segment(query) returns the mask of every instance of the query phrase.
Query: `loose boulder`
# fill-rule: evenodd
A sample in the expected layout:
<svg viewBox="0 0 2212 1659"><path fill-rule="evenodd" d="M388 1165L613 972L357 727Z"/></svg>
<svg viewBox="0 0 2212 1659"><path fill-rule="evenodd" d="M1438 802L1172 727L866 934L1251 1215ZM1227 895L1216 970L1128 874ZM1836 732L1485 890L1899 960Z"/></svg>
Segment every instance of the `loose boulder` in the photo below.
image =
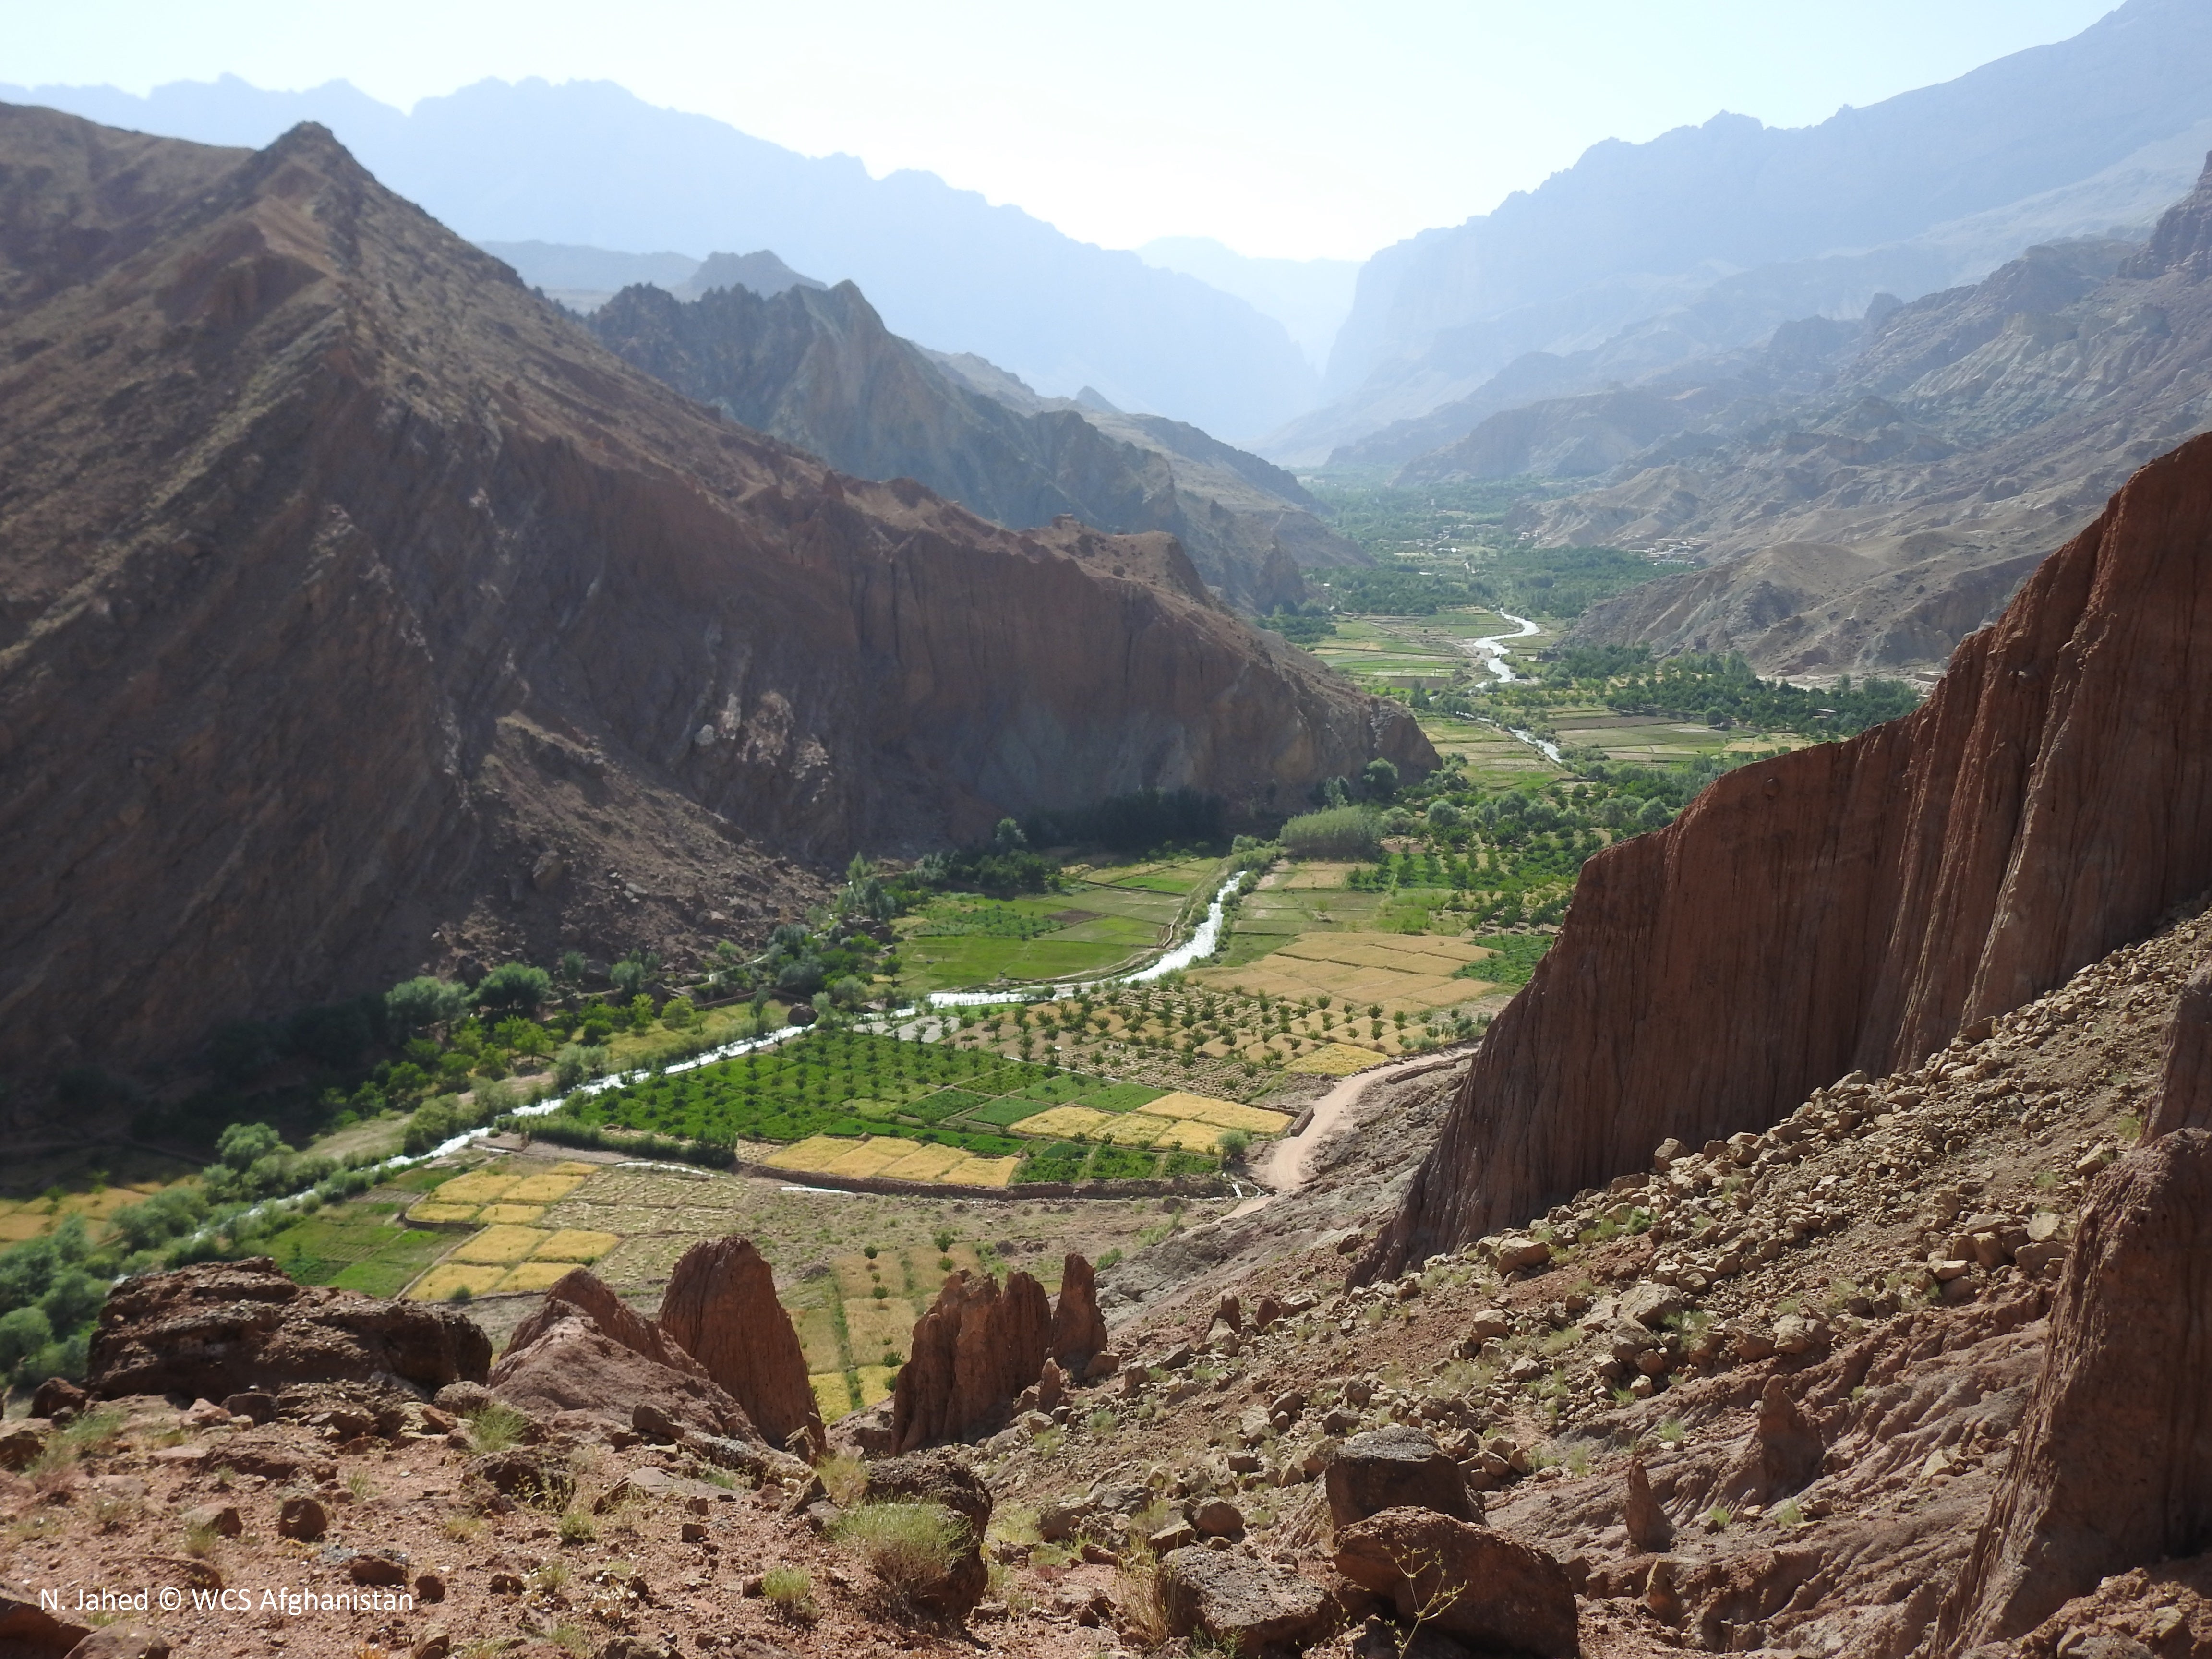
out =
<svg viewBox="0 0 2212 1659"><path fill-rule="evenodd" d="M893 1397L891 1449L902 1453L929 1443L964 1439L1000 1427L1022 1392L1037 1381L1049 1352L1054 1318L1045 1291L1034 1278L1018 1271L1009 1273L1003 1288L988 1275L973 1275L963 1270L950 1275L933 1307L915 1324L907 1361L897 1374Z"/></svg>
<svg viewBox="0 0 2212 1659"><path fill-rule="evenodd" d="M1929 1651L1948 1655L2021 1636L2071 1598L2094 1591L2103 1578L2166 1558L2195 1555L2212 1539L2212 1401L2203 1380L2212 1372L2212 1282L2201 1266L2212 1257L2212 1130L2185 1127L2160 1136L2100 1177L2081 1218L2051 1316L2047 1358L2018 1435L2018 1444L1965 1570L1942 1612Z"/></svg>
<svg viewBox="0 0 2212 1659"><path fill-rule="evenodd" d="M738 1401L713 1382L699 1362L653 1322L639 1316L586 1269L577 1268L556 1283L539 1309L522 1322L490 1376L489 1386L501 1400L534 1413L586 1413L618 1428L629 1429L643 1406L678 1428L757 1440L757 1430Z"/></svg>
<svg viewBox="0 0 2212 1659"><path fill-rule="evenodd" d="M1468 1491L1461 1468L1427 1434L1409 1426L1395 1425L1350 1437L1338 1447L1324 1472L1324 1487L1333 1526L1340 1529L1386 1510L1410 1506L1430 1510L1462 1521L1477 1522L1484 1518L1480 1499Z"/></svg>
<svg viewBox="0 0 2212 1659"><path fill-rule="evenodd" d="M1391 1601L1400 1617L1475 1644L1563 1659L1578 1652L1577 1615L1573 1584L1565 1566L1545 1551L1495 1531L1425 1509L1399 1508L1382 1511L1338 1531L1334 1565L1348 1580Z"/></svg>
<svg viewBox="0 0 2212 1659"><path fill-rule="evenodd" d="M866 1499L870 1502L936 1504L958 1518L965 1533L962 1547L942 1580L906 1590L909 1600L923 1610L951 1621L963 1619L983 1597L989 1574L981 1551L994 1507L988 1487L951 1451L939 1449L879 1461L868 1465Z"/></svg>
<svg viewBox="0 0 2212 1659"><path fill-rule="evenodd" d="M208 1400L296 1382L400 1381L427 1395L455 1381L483 1381L491 1358L489 1340L474 1322L449 1308L295 1284L268 1257L210 1263L129 1279L109 1294L88 1351L88 1389L94 1397L172 1394Z"/></svg>
<svg viewBox="0 0 2212 1659"><path fill-rule="evenodd" d="M678 1261L664 1294L657 1321L661 1329L702 1366L708 1377L738 1402L769 1443L784 1448L799 1434L817 1450L826 1440L802 1348L787 1314L775 1296L772 1268L748 1238L730 1237L693 1244Z"/></svg>
<svg viewBox="0 0 2212 1659"><path fill-rule="evenodd" d="M1170 1636L1182 1639L1200 1633L1236 1654L1254 1656L1273 1648L1302 1648L1326 1636L1335 1614L1332 1600L1322 1586L1273 1565L1200 1546L1173 1548L1159 1563L1158 1578L1160 1607Z"/></svg>

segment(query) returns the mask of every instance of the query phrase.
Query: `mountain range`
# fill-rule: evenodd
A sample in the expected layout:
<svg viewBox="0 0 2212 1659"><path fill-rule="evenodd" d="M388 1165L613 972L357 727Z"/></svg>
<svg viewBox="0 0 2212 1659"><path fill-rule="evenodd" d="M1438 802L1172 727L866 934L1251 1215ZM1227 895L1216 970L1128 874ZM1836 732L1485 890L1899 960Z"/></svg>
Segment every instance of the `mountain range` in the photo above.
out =
<svg viewBox="0 0 2212 1659"><path fill-rule="evenodd" d="M1220 289L1137 257L1077 241L1029 215L911 170L874 179L853 156L804 157L706 117L654 107L609 82L483 82L399 112L338 81L304 92L264 91L230 76L211 83L174 82L141 97L106 87L0 87L0 98L64 110L102 123L210 143L264 145L301 120L327 126L383 181L469 239L495 244L530 242L703 257L712 248L769 247L822 280L857 282L896 332L938 349L980 354L1049 392L1072 395L1088 384L1121 407L1164 414L1237 439L1271 428L1312 402L1316 375L1281 324Z"/></svg>
<svg viewBox="0 0 2212 1659"><path fill-rule="evenodd" d="M2140 234L2191 180L2212 137L2212 13L2193 0L2130 0L2073 39L2010 55L1960 76L1801 129L1773 129L1727 112L1640 144L1607 140L1532 191L1516 192L1491 213L1396 244L1369 260L1329 362L1323 406L1286 424L1257 447L1285 464L1404 459L1463 434L1512 400L1516 386L1542 381L1519 398L1599 388L1609 379L1759 341L1781 322L1807 315L1857 316L1879 291L1908 299L1979 278L2030 244L2083 234ZM1463 400L1464 409L1365 451L1360 440ZM1565 374L1529 355L1576 358Z"/></svg>
<svg viewBox="0 0 2212 1659"><path fill-rule="evenodd" d="M1592 608L1577 626L1578 641L1644 643L1659 652L1739 650L1765 672L1802 675L1937 669L1958 640L1993 617L2052 538L2080 525L2141 462L2207 426L2212 401L2212 168L2142 244L2096 238L2033 248L1977 283L1881 307L1856 323L1802 319L1755 349L1719 354L1613 389L1535 401L1487 416L1468 436L1408 462L1397 475L1407 485L1534 473L1588 480L1583 488L1521 504L1512 522L1544 544L1697 544L1703 568L1668 574Z"/></svg>
<svg viewBox="0 0 2212 1659"><path fill-rule="evenodd" d="M1316 781L1382 756L1416 773L1436 762L1413 721L1222 606L1169 536L1109 537L1068 520L1025 532L995 526L908 480L871 484L740 425L634 369L495 261L376 181L321 127L301 125L259 153L144 137L46 110L0 106L0 757L10 784L0 799L0 934L11 943L0 996L0 1067L46 1073L83 1055L131 1066L179 1054L217 1022L495 960L652 947L678 961L722 937L752 938L821 892L820 870L860 851L910 854L986 833L996 819L1151 787L1206 790L1242 819L1297 811Z"/></svg>
<svg viewBox="0 0 2212 1659"><path fill-rule="evenodd" d="M986 518L1017 528L1042 526L1066 514L1108 532L1163 531L1174 534L1206 583L1237 607L1261 614L1306 602L1302 567L1368 563L1366 555L1316 516L1319 505L1289 473L1165 416L1126 416L1092 392L1082 400L1046 399L979 357L933 356L890 333L854 284L828 289L793 274L771 253L715 256L673 293L651 283L629 286L590 315L586 326L624 360L748 426L773 434L861 477L913 477ZM730 280L687 301L678 296L725 276Z"/></svg>

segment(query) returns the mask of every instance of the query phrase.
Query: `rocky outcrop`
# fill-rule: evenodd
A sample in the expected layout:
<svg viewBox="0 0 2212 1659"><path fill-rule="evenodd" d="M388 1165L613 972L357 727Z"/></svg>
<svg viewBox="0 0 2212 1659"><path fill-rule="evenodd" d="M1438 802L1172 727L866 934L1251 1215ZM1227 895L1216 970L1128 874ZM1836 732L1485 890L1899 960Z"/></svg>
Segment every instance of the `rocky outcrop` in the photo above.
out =
<svg viewBox="0 0 2212 1659"><path fill-rule="evenodd" d="M94 1397L173 1394L214 1401L240 1392L319 1382L399 1382L427 1396L449 1382L483 1380L491 1354L489 1339L472 1322L451 1309L295 1284L270 1258L258 1257L144 1275L125 1281L108 1296L89 1346L88 1386Z"/></svg>
<svg viewBox="0 0 2212 1659"><path fill-rule="evenodd" d="M2162 1066L2160 1096L2144 1133L2149 1138L2182 1128L2212 1128L2212 963L2193 973L2181 993L2169 1030Z"/></svg>
<svg viewBox="0 0 2212 1659"><path fill-rule="evenodd" d="M1066 399L1042 399L989 365L945 362L889 331L858 288L848 281L829 289L790 284L771 297L744 285L719 287L687 303L653 286L629 287L590 317L586 326L617 356L698 400L865 478L911 477L988 519L1017 528L1045 526L1064 513L1110 532L1161 531L1175 535L1206 581L1238 607L1261 613L1305 600L1300 564L1367 563L1366 556L1316 517L1317 503L1290 474L1174 422L1164 434Z"/></svg>
<svg viewBox="0 0 2212 1659"><path fill-rule="evenodd" d="M665 1291L657 1321L661 1331L697 1360L710 1377L737 1401L771 1444L786 1447L797 1434L818 1449L823 1443L823 1427L799 1340L775 1291L773 1270L749 1239L733 1237L696 1243L678 1259Z"/></svg>
<svg viewBox="0 0 2212 1659"><path fill-rule="evenodd" d="M897 1372L892 1402L891 1449L898 1454L935 1442L962 1439L1000 1425L1015 1400L1037 1380L1048 1357L1054 1322L1045 1291L1034 1278L1018 1271L1008 1273L1003 1289L991 1276L960 1271L950 1275L936 1301L914 1327L907 1359Z"/></svg>
<svg viewBox="0 0 2212 1659"><path fill-rule="evenodd" d="M1978 1022L2024 1003L2123 942L2142 937L2172 906L2212 885L2212 565L2198 551L2212 532L2212 439L2199 439L2142 469L2090 527L2043 563L1998 623L1962 643L1945 678L1917 713L1860 736L1727 774L1665 829L1614 845L1586 864L1560 937L1473 1060L1444 1131L1365 1267L1394 1267L1539 1213L1558 1199L1644 1167L1667 1137L1693 1146L1778 1121L1811 1091L1857 1068L1878 1076L1915 1061Z"/></svg>
<svg viewBox="0 0 2212 1659"><path fill-rule="evenodd" d="M1389 1509L1338 1531L1334 1565L1350 1581L1391 1601L1400 1618L1482 1645L1542 1656L1571 1656L1579 1652L1577 1608L1567 1569L1547 1553L1518 1539L1424 1508Z"/></svg>
<svg viewBox="0 0 2212 1659"><path fill-rule="evenodd" d="M1093 1360L1108 1348L1109 1336L1106 1322L1097 1305L1095 1269L1081 1254L1069 1253L1065 1256L1060 1290L1054 1304L1050 1352L1069 1379L1082 1381Z"/></svg>
<svg viewBox="0 0 2212 1659"><path fill-rule="evenodd" d="M673 963L724 937L754 937L823 891L800 866L975 837L1003 815L1076 807L1147 785L1212 793L1239 818L1296 811L1313 782L1383 755L1415 771L1434 762L1411 717L1237 620L1165 538L996 527L908 483L863 484L732 422L625 364L485 256L380 185L319 127L301 126L259 154L148 140L43 110L0 108L0 931L13 951L0 1005L0 1064L15 1074L179 1055L227 1018L274 1016L419 972L653 947Z"/></svg>
<svg viewBox="0 0 2212 1659"><path fill-rule="evenodd" d="M704 1366L659 1326L636 1314L589 1270L577 1267L550 1290L543 1305L519 1325L488 1379L499 1398L535 1413L584 1413L627 1429L641 1418L658 1427L757 1440L759 1431L740 1402L718 1385Z"/></svg>
<svg viewBox="0 0 2212 1659"><path fill-rule="evenodd" d="M2212 1361L2212 1292L2202 1268L2212 1256L2212 1131L2191 1127L2163 1135L2105 1175L2081 1217L2050 1321L2049 1351L2012 1460L1966 1568L1942 1614L1935 1650L1946 1654L2020 1636L2112 1574L2203 1552L2212 1541L2212 1407L2202 1382Z"/></svg>

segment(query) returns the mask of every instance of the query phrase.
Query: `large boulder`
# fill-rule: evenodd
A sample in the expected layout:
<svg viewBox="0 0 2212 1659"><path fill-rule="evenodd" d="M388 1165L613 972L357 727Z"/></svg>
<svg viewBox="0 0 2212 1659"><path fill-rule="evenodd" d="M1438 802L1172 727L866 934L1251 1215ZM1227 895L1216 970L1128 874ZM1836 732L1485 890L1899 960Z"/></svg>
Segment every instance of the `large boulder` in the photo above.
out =
<svg viewBox="0 0 2212 1659"><path fill-rule="evenodd" d="M1085 1256L1072 1252L1065 1257L1060 1287L1054 1313L1050 1352L1069 1378L1082 1380L1094 1358L1108 1347L1108 1329L1097 1300L1095 1269Z"/></svg>
<svg viewBox="0 0 2212 1659"><path fill-rule="evenodd" d="M1576 1597L1567 1569L1547 1552L1516 1539L1425 1508L1386 1510L1338 1531L1334 1561L1338 1571L1358 1585L1391 1601L1400 1617L1471 1643L1547 1656L1576 1655L1579 1650Z"/></svg>
<svg viewBox="0 0 2212 1659"><path fill-rule="evenodd" d="M775 1295L772 1268L747 1238L732 1237L694 1243L678 1261L665 1292L657 1321L663 1330L700 1363L714 1382L739 1402L758 1429L774 1445L788 1446L796 1434L817 1449L824 1443L823 1430L803 1351L789 1317Z"/></svg>
<svg viewBox="0 0 2212 1659"><path fill-rule="evenodd" d="M1425 1508L1464 1521L1479 1522L1484 1517L1480 1498L1469 1492L1459 1466L1425 1432L1407 1425L1395 1425L1349 1437L1338 1448L1324 1470L1324 1487L1333 1526L1339 1529L1385 1510L1409 1506Z"/></svg>
<svg viewBox="0 0 2212 1659"><path fill-rule="evenodd" d="M191 1267L128 1279L109 1294L90 1345L88 1387L96 1397L172 1394L211 1400L301 1382L398 1382L426 1395L453 1382L484 1380L490 1358L490 1340L473 1322L447 1307L368 1297L353 1291L299 1285L265 1257Z"/></svg>
<svg viewBox="0 0 2212 1659"><path fill-rule="evenodd" d="M1247 1557L1202 1547L1188 1546L1170 1551L1159 1562L1158 1581L1160 1607L1169 1634L1180 1639L1203 1634L1230 1651L1249 1658L1270 1649L1302 1648L1327 1635L1336 1612L1331 1597L1322 1586L1277 1566Z"/></svg>
<svg viewBox="0 0 2212 1659"><path fill-rule="evenodd" d="M2212 1130L2186 1127L2161 1136L2102 1176L2081 1217L2051 1313L2046 1357L2008 1466L1968 1562L1941 1615L1931 1651L1948 1655L2018 1637L2107 1577L2168 1558L2196 1555L2212 1540L2212 1279L2202 1268L2212 1256Z"/></svg>
<svg viewBox="0 0 2212 1659"><path fill-rule="evenodd" d="M580 1411L626 1429L641 1413L675 1429L757 1440L759 1433L742 1406L708 1376L702 1364L652 1322L639 1316L588 1271L579 1267L554 1285L540 1308L519 1324L507 1348L489 1374L489 1386L501 1400L538 1415Z"/></svg>
<svg viewBox="0 0 2212 1659"><path fill-rule="evenodd" d="M960 1271L950 1275L935 1303L914 1327L908 1359L898 1372L893 1396L892 1450L902 1453L933 1443L964 1439L1000 1426L1023 1391L1037 1381L1050 1350L1054 1319L1047 1295L1035 1279L1018 1270L1008 1274L1003 1289L992 1277Z"/></svg>
<svg viewBox="0 0 2212 1659"><path fill-rule="evenodd" d="M866 1502L933 1503L958 1517L964 1532L963 1546L942 1579L920 1587L908 1587L908 1599L923 1610L951 1621L963 1619L981 1601L988 1586L988 1569L981 1553L994 1508L988 1486L950 1450L938 1449L883 1460L867 1465Z"/></svg>

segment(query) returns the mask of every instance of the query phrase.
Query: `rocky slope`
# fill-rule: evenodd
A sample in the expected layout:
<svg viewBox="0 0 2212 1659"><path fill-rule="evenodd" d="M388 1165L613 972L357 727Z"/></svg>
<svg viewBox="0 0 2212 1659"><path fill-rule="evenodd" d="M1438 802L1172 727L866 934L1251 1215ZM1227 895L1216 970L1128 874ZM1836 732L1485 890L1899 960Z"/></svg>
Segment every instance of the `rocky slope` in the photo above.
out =
<svg viewBox="0 0 2212 1659"><path fill-rule="evenodd" d="M302 128L258 155L155 142L39 110L0 109L0 749L11 785L0 800L0 930L9 940L0 1064L32 1072L85 1060L122 1065L191 1048L214 1022L383 985L425 966L656 945L678 955L710 937L751 933L819 889L793 861L923 848L1014 813L1152 784L1215 791L1241 816L1292 808L1312 781L1382 753L1417 769L1433 757L1410 720L1235 620L1164 536L1115 539L1068 525L1020 534L988 525L914 484L866 485L726 421L621 363L483 255L379 185L319 129Z"/></svg>
<svg viewBox="0 0 2212 1659"><path fill-rule="evenodd" d="M1621 843L1587 864L1558 944L1495 1025L1382 1254L1387 1267L1456 1246L1568 1193L1639 1167L1650 1146L1672 1135L1690 1145L1773 1121L1816 1083L1858 1067L1879 1077L1911 1066L1963 1030L2018 1006L2156 922L2172 906L2212 884L2212 717L2202 638L2212 606L2212 574L2197 551L2212 529L2212 439L2200 439L2142 470L2088 529L2043 563L1996 625L1966 641L1928 702L1901 721L1723 776L1667 829Z"/></svg>
<svg viewBox="0 0 2212 1659"><path fill-rule="evenodd" d="M1164 531L1176 536L1206 583L1237 607L1262 613L1305 601L1300 565L1364 562L1364 555L1315 517L1313 499L1286 473L1176 422L1119 416L1098 407L1037 398L1018 381L979 363L969 377L890 332L853 283L823 291L792 283L772 295L734 276L687 303L653 286L628 288L590 316L588 327L615 354L697 399L866 478L912 477L985 517L1015 528L1042 526L1066 514L1106 532ZM692 282L708 282L712 260Z"/></svg>
<svg viewBox="0 0 2212 1659"><path fill-rule="evenodd" d="M1584 641L1644 641L1659 650L1740 649L1768 672L1810 674L1934 666L1962 634L1993 616L2048 543L2081 522L2136 465L2203 427L2212 383L2212 283L2199 249L2212 223L2212 188L2204 182L2165 216L2148 245L2096 240L2033 249L1978 284L1927 296L1869 321L1859 348L1810 388L1746 372L1733 360L1670 373L1631 391L1545 402L1492 416L1462 443L1408 464L1409 481L1481 474L1506 462L1557 460L1595 406L1636 397L1664 407L1672 428L1582 493L1522 510L1522 526L1544 541L1640 544L1689 536L1706 544L1705 568L1662 579L1593 609L1577 629ZM1510 424L1564 434L1551 443L1500 444Z"/></svg>

